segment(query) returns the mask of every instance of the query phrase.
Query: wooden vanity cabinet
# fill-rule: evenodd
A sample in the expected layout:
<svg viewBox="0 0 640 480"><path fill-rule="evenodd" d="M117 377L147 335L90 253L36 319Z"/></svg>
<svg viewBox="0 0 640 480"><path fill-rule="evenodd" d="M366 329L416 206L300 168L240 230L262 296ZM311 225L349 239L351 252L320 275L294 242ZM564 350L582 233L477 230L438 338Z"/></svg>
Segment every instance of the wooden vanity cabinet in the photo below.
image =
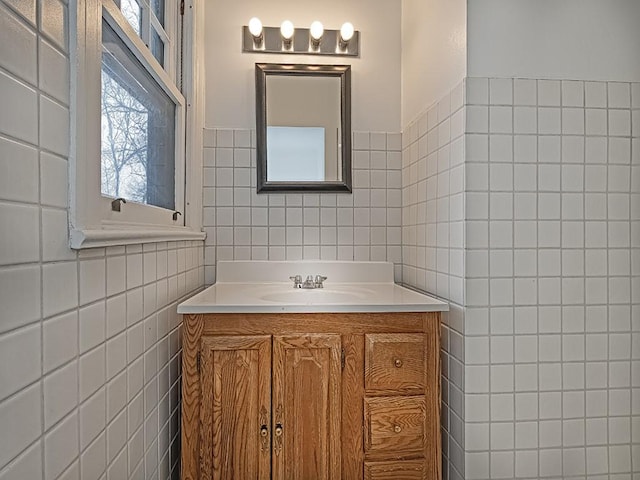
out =
<svg viewBox="0 0 640 480"><path fill-rule="evenodd" d="M340 314L219 314L185 315L183 326L182 427L182 480L232 479L323 480L440 479L439 313L344 313Z"/></svg>

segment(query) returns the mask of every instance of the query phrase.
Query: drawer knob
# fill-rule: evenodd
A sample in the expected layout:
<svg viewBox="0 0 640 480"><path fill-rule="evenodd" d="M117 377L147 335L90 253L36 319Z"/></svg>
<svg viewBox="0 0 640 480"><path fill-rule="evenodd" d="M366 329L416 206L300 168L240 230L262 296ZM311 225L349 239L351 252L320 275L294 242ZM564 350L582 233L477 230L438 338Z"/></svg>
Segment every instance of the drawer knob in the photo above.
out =
<svg viewBox="0 0 640 480"><path fill-rule="evenodd" d="M395 359L394 364L396 368L401 368L403 366L403 362L402 360L398 358L399 359Z"/></svg>
<svg viewBox="0 0 640 480"><path fill-rule="evenodd" d="M268 434L268 429L266 425L262 425L260 431L261 438L262 437L266 437Z"/></svg>
<svg viewBox="0 0 640 480"><path fill-rule="evenodd" d="M281 424L276 424L275 431L275 435L279 437L280 436L281 436L283 432L283 428Z"/></svg>
<svg viewBox="0 0 640 480"><path fill-rule="evenodd" d="M400 433L402 431L402 427L401 426L396 424L395 426L394 424L394 432L396 433Z"/></svg>

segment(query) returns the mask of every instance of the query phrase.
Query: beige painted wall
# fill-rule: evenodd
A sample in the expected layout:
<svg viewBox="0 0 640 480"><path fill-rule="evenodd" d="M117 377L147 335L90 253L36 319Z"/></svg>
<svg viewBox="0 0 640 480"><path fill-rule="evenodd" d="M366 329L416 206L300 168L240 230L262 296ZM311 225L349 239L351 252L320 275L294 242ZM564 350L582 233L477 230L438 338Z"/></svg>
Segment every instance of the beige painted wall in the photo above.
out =
<svg viewBox="0 0 640 480"><path fill-rule="evenodd" d="M466 76L466 22L467 0L402 0L402 24L401 28L402 50L402 123L403 129L431 105L442 98Z"/></svg>
<svg viewBox="0 0 640 480"><path fill-rule="evenodd" d="M468 35L469 39L468 75L472 77L513 77L640 82L640 0L474 0L469 2L469 15Z"/></svg>
<svg viewBox="0 0 640 480"><path fill-rule="evenodd" d="M271 0L267 2L256 0L208 0L206 4L205 63L206 92L205 127L242 128L255 128L255 99L254 64L259 62L286 63L350 64L352 68L352 127L354 131L399 131L401 126L401 34L401 2L397 0L327 0L319 1ZM343 22L350 21L361 34L361 53L359 58L297 55L242 54L241 29L252 16L258 16L266 26L279 26L283 20L288 19L298 26L308 28L312 21L319 20L329 29L339 29Z"/></svg>

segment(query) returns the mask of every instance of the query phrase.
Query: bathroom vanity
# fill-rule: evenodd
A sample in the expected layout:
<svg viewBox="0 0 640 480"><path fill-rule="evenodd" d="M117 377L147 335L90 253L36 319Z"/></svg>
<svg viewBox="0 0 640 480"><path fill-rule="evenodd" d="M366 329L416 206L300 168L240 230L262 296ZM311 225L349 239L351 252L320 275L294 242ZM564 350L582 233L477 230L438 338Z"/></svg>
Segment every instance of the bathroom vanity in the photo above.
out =
<svg viewBox="0 0 640 480"><path fill-rule="evenodd" d="M218 262L218 283L178 306L183 318L182 404L182 479L440 479L440 407L439 332L440 312L449 309L447 304L393 284L393 265L381 262ZM288 276L326 275L324 288L296 289Z"/></svg>

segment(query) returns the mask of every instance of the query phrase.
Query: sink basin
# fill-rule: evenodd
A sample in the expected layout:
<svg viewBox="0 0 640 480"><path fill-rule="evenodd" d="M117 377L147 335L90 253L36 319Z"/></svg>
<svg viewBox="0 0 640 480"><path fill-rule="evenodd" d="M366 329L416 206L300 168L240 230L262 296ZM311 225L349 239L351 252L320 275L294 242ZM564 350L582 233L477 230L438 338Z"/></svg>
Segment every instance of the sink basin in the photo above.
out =
<svg viewBox="0 0 640 480"><path fill-rule="evenodd" d="M265 301L283 303L298 303L307 304L316 303L327 304L351 302L366 298L367 294L364 288L360 291L346 291L323 289L291 289L289 290L266 293L257 297Z"/></svg>
<svg viewBox="0 0 640 480"><path fill-rule="evenodd" d="M448 305L436 299L402 287L394 283L394 265L387 262L319 261L219 261L216 270L216 283L178 306L178 314L234 313L276 313L401 312L431 312L448 310ZM323 289L294 289L294 282L286 281L293 275L301 275L303 279L310 275L314 278L317 274L328 277Z"/></svg>

